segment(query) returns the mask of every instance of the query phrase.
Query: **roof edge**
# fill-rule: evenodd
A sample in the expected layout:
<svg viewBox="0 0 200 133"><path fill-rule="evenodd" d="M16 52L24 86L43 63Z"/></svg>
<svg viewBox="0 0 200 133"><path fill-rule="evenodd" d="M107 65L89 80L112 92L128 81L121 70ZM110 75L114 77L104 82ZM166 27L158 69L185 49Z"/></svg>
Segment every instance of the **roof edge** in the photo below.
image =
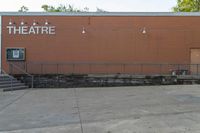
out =
<svg viewBox="0 0 200 133"><path fill-rule="evenodd" d="M200 12L0 12L0 15L3 16L200 16Z"/></svg>

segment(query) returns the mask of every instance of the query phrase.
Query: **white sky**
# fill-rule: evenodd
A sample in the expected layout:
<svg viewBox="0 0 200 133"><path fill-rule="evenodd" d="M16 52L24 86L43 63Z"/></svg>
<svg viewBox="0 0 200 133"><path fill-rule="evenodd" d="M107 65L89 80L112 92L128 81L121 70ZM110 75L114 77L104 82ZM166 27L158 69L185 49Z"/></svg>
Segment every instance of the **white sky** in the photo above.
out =
<svg viewBox="0 0 200 133"><path fill-rule="evenodd" d="M103 9L107 11L109 11L128 12L167 12L171 11L171 8L176 5L176 0L0 0L0 11L18 11L23 4L29 8L29 11L44 11L41 9L41 5L46 4L50 5L57 6L60 4L66 4L64 3L70 4L77 8L84 9L82 8L87 7L91 10L89 11L96 11L96 7Z"/></svg>

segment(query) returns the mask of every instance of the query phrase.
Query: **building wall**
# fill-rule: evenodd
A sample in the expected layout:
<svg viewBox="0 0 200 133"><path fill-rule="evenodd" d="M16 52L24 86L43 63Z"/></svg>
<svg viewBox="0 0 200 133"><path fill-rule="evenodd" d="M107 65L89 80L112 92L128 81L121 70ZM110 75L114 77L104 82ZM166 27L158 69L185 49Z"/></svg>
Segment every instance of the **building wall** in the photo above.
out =
<svg viewBox="0 0 200 133"><path fill-rule="evenodd" d="M3 16L3 33L2 58L3 68L8 72L8 63L6 60L6 47L22 47L26 48L26 61L29 62L53 63L70 62L77 62L102 63L106 62L113 63L179 63L190 64L190 48L200 48L200 26L199 28L200 17L89 17L49 16ZM32 25L34 20L40 23L39 25L43 24L47 19L50 25L56 26L56 35L9 35L6 27L10 20L15 21L17 26L22 20L28 24L26 25ZM142 30L145 26L147 34L142 34ZM86 34L82 34L82 28L85 27Z"/></svg>
<svg viewBox="0 0 200 133"><path fill-rule="evenodd" d="M2 18L0 14L0 69L1 71L2 59L1 54L2 56L1 52L1 48L2 40L1 41L2 35Z"/></svg>

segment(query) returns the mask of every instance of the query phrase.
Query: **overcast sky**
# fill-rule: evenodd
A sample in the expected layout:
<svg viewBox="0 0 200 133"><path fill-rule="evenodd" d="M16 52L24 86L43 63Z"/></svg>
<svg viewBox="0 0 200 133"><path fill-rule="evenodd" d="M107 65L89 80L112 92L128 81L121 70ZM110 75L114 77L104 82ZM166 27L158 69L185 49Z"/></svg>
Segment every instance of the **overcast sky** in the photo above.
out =
<svg viewBox="0 0 200 133"><path fill-rule="evenodd" d="M57 6L60 4L70 4L77 8L82 8L87 7L91 10L89 11L96 11L96 7L103 9L107 11L109 11L128 12L169 12L174 5L176 5L176 0L1 0L0 7L0 11L18 11L21 6L24 5L28 7L29 9L29 11L42 11L41 6L41 5L46 4L50 5Z"/></svg>

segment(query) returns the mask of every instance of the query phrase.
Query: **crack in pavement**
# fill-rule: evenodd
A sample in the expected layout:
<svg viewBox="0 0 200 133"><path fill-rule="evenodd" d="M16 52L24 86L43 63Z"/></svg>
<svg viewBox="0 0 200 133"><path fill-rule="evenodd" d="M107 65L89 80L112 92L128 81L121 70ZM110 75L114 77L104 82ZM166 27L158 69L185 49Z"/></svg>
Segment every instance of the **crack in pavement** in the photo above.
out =
<svg viewBox="0 0 200 133"><path fill-rule="evenodd" d="M28 93L32 90L28 90L26 91L20 96L13 100L9 103L4 106L0 109L0 113L6 109L13 104L18 101Z"/></svg>

